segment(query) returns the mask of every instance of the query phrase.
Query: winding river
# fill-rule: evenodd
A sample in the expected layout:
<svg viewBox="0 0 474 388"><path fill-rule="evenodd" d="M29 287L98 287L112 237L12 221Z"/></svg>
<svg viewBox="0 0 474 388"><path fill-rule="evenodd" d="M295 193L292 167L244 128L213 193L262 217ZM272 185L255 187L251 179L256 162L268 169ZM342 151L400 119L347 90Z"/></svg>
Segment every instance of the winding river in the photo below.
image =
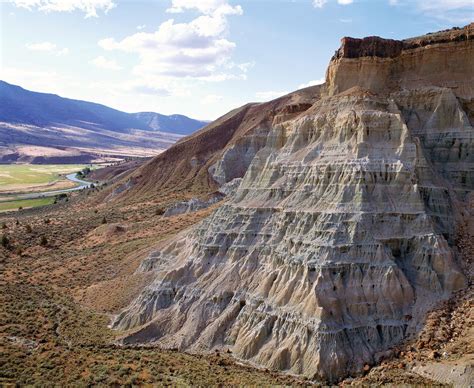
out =
<svg viewBox="0 0 474 388"><path fill-rule="evenodd" d="M66 175L67 179L78 184L77 186L71 188L58 190L41 192L21 194L14 194L15 200L20 199L33 199L45 197L49 197L64 193L75 191L90 187L92 183L77 178L77 173L73 173Z"/></svg>

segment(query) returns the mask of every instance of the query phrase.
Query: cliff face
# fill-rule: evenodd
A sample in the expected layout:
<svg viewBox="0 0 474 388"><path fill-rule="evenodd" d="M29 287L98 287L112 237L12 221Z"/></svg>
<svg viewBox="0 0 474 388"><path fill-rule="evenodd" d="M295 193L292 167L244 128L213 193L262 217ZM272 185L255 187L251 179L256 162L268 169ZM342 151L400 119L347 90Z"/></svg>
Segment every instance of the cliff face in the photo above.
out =
<svg viewBox="0 0 474 388"><path fill-rule="evenodd" d="M355 86L370 90L377 93L386 93L401 89L415 89L426 85L450 88L459 98L470 98L474 93L474 47L473 43L474 35L474 23L461 29L456 29L402 41L388 40L376 37L372 37L361 39L343 38L341 46L332 59L327 72L327 94L333 95L346 91Z"/></svg>
<svg viewBox="0 0 474 388"><path fill-rule="evenodd" d="M452 247L459 221L473 216L466 205L474 196L473 66L473 39L462 39L424 45L420 39L387 44L379 38L357 42L346 39L329 66L326 85L312 102L290 99L278 103L278 114L273 114L224 146L217 155L207 159L206 169L218 185L242 178L236 191L208 218L188 231L160 244L155 252L144 260L138 271L155 273L155 281L114 321L114 327L126 331L125 342L155 342L163 346L200 351L228 346L236 356L264 366L334 381L346 375L358 373L366 363L375 363L379 354L421 328L425 313L433 304L466 285L466 280L457 264L457 251ZM408 43L418 47L405 48Z"/></svg>

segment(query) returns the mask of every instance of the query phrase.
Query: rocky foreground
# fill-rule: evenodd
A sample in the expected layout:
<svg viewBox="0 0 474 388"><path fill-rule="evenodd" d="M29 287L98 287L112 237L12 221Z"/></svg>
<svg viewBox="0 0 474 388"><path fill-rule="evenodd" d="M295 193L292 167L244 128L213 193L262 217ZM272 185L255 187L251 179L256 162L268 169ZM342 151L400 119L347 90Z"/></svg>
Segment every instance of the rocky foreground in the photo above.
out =
<svg viewBox="0 0 474 388"><path fill-rule="evenodd" d="M358 373L383 359L384 353L423 330L427 312L470 284L470 277L461 267L471 252L460 252L455 243L461 224L468 236L473 236L474 196L474 24L465 27L402 41L387 40L376 37L360 39L345 38L329 64L324 85L301 90L266 104L251 104L232 112L169 150L120 183L117 200L178 187L203 195L223 186L235 187L218 208L199 224L159 244L137 269L137 273L152 273L155 280L114 320L113 327L124 332L124 343L153 343L165 347L197 352L228 348L235 356L258 365L333 382Z"/></svg>

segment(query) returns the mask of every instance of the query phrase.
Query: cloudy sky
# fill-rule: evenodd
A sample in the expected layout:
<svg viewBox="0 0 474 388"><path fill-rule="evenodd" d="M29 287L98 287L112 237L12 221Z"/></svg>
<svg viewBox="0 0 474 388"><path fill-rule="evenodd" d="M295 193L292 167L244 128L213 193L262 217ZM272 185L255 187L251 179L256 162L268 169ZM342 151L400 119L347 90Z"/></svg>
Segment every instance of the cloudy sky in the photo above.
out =
<svg viewBox="0 0 474 388"><path fill-rule="evenodd" d="M247 102L268 100L301 87L322 82L329 59L338 47L340 38L346 36L360 37L374 35L399 39L474 22L474 0L153 0L144 1L96 0L1 0L0 79L37 91L55 93L61 96L99 102L128 112L154 111L166 114L180 113L201 119L214 119L230 110Z"/></svg>

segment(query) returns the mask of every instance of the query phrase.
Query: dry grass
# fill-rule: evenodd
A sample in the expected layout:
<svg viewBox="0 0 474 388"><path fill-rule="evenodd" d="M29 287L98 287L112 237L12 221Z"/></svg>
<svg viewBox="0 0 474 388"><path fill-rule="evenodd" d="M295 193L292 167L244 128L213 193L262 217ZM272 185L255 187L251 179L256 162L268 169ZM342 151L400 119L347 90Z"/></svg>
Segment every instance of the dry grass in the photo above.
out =
<svg viewBox="0 0 474 388"><path fill-rule="evenodd" d="M198 385L309 385L307 381L238 364L227 354L198 356L155 348L125 347L113 345L117 333L108 329L110 314L118 311L129 302L149 279L145 276L131 276L144 254L162 239L194 224L207 215L211 209L167 219L155 214L162 204L153 202L119 208L102 205L93 208L86 202L87 194L76 194L69 204L59 204L47 209L37 208L3 217L0 221L7 223L0 233L7 234L12 245L7 249L0 247L0 346L0 383L10 383L44 385L135 385L144 384L181 386ZM40 245L43 235L47 240L46 246ZM105 216L107 223L101 224Z"/></svg>

